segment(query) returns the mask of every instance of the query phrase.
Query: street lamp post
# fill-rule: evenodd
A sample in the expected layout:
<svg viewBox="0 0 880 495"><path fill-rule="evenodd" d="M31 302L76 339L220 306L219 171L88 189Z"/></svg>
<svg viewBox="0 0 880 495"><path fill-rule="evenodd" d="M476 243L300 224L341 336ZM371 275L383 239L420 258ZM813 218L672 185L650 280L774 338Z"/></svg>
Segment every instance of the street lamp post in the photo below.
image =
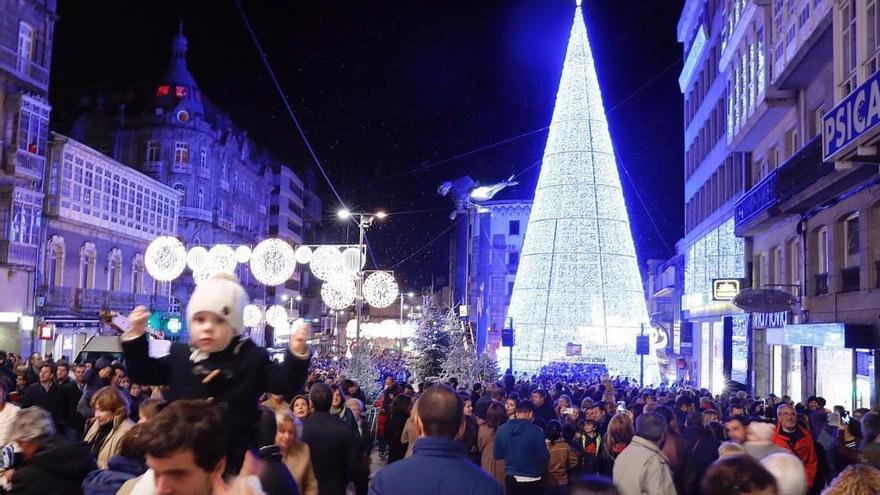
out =
<svg viewBox="0 0 880 495"><path fill-rule="evenodd" d="M406 307L404 303L405 297L411 298L415 297L413 292L406 293L400 292L400 316L399 335L398 342L399 350L402 351L402 330L404 323L404 310Z"/></svg>
<svg viewBox="0 0 880 495"><path fill-rule="evenodd" d="M358 225L359 229L359 237L358 248L359 252L355 302L356 306L356 340L360 339L360 331L362 316L363 294L363 267L365 263L365 235L366 229L370 227L375 219L381 220L387 217L387 213L380 211L374 213L352 212L346 209L340 209L337 216L342 219L354 218Z"/></svg>

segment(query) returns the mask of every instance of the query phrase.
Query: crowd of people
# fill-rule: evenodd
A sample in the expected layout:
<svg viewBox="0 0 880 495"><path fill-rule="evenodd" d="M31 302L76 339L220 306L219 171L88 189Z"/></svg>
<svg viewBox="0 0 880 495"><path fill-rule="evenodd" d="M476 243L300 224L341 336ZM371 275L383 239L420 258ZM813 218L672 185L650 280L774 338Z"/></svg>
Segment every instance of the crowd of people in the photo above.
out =
<svg viewBox="0 0 880 495"><path fill-rule="evenodd" d="M504 375L498 382L466 384L451 378L439 383L411 383L399 357L385 352L374 353L375 362L388 365L378 396L370 397L331 360L315 360L306 343L306 328L295 330L282 363L274 362L263 349L241 335L241 311L248 297L233 278L220 276L200 283L187 306L190 345L173 344L169 356L150 358L144 327L149 313L137 307L129 317L130 330L120 338L125 360L118 362L105 359L73 365L34 354L24 362L0 352L0 489L15 494L247 495L274 494L338 495L455 494L755 495L880 494L880 409L847 411L816 396L799 403L788 397L755 397L742 390L716 394L680 383L649 387L607 375L601 367L556 363L531 376Z"/></svg>

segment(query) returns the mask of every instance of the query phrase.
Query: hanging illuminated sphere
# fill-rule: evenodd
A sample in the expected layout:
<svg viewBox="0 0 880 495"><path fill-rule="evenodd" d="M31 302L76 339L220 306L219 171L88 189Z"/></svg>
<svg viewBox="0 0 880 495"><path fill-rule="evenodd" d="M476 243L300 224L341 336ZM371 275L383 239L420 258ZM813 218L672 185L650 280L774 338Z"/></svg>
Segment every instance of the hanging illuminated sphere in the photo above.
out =
<svg viewBox="0 0 880 495"><path fill-rule="evenodd" d="M295 258L297 263L302 264L309 264L312 259L313 253L311 248L307 246L299 246L295 251Z"/></svg>
<svg viewBox="0 0 880 495"><path fill-rule="evenodd" d="M267 323L277 328L287 323L288 318L287 310L283 306L275 304L267 308L265 316Z"/></svg>
<svg viewBox="0 0 880 495"><path fill-rule="evenodd" d="M291 332L291 326L288 321L284 320L285 321L277 321L277 325L273 325L275 332L275 337L288 336Z"/></svg>
<svg viewBox="0 0 880 495"><path fill-rule="evenodd" d="M211 277L212 273L206 269L201 271L194 271L192 276L195 283L197 285L203 281Z"/></svg>
<svg viewBox="0 0 880 495"><path fill-rule="evenodd" d="M158 281L170 281L176 278L182 273L186 266L186 260L187 256L186 249L180 240L171 236L163 236L155 239L150 243L146 250L144 258L145 267L152 278Z"/></svg>
<svg viewBox="0 0 880 495"><path fill-rule="evenodd" d="M399 294L398 285L390 272L378 271L371 274L364 280L363 287L363 292L364 298L372 307L383 308L389 306L395 301Z"/></svg>
<svg viewBox="0 0 880 495"><path fill-rule="evenodd" d="M322 284L321 291L322 301L330 308L336 310L344 309L354 303L356 292L355 284L353 282L347 285L334 286L328 283Z"/></svg>
<svg viewBox="0 0 880 495"><path fill-rule="evenodd" d="M258 281L268 286L276 286L284 283L294 272L296 263L293 248L286 241L276 238L270 238L259 243L254 249L250 259L251 272Z"/></svg>
<svg viewBox="0 0 880 495"><path fill-rule="evenodd" d="M331 246L319 246L313 253L310 264L311 270L314 276L322 280L326 280L333 273L342 269L343 261L342 255L338 248Z"/></svg>
<svg viewBox="0 0 880 495"><path fill-rule="evenodd" d="M337 270L327 276L326 283L334 287L338 287L341 290L347 290L347 287L355 283L356 274L353 274L344 270Z"/></svg>
<svg viewBox="0 0 880 495"><path fill-rule="evenodd" d="M357 273L362 267L365 260L362 258L360 248L349 247L342 252L343 262L343 270L344 270L350 273Z"/></svg>
<svg viewBox="0 0 880 495"><path fill-rule="evenodd" d="M250 327L258 326L262 320L262 311L258 305L252 304L247 304L243 309L243 322L245 326Z"/></svg>
<svg viewBox="0 0 880 495"><path fill-rule="evenodd" d="M219 244L212 247L208 252L209 256L207 271L211 274L222 272L230 273L234 273L237 264L234 251L230 246Z"/></svg>
<svg viewBox="0 0 880 495"><path fill-rule="evenodd" d="M252 255L252 251L250 247L246 245L241 245L236 248L234 253L237 263L244 264L248 263L250 260Z"/></svg>
<svg viewBox="0 0 880 495"><path fill-rule="evenodd" d="M207 266L209 258L208 250L201 246L195 246L190 248L186 257L186 262L191 271L195 272L204 271Z"/></svg>

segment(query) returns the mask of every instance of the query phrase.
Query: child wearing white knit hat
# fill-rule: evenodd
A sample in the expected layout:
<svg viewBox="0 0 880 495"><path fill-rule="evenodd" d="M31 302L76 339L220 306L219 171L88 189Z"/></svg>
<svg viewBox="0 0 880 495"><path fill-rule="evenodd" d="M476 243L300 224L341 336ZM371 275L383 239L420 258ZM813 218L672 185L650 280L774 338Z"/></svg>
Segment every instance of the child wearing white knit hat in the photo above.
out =
<svg viewBox="0 0 880 495"><path fill-rule="evenodd" d="M299 391L306 377L311 356L307 344L308 326L303 324L291 336L284 363L274 363L264 349L242 335L244 307L249 303L249 297L233 274L218 274L197 284L187 305L186 316L190 339L188 344L176 343L172 345L170 355L160 358L149 357L145 332L149 311L143 307L136 307L129 316L130 330L121 337L126 363L133 382L146 385L168 385L167 399L211 399L226 406L225 423L229 429L230 450L227 454L227 472L237 472L247 449L256 447L259 419L258 399L264 393L291 395Z"/></svg>

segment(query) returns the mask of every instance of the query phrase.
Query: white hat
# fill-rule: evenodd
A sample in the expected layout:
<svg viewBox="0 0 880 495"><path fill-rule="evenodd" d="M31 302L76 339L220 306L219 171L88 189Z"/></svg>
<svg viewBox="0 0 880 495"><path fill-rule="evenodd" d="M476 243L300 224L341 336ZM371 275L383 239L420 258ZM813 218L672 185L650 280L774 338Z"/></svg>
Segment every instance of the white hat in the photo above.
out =
<svg viewBox="0 0 880 495"><path fill-rule="evenodd" d="M220 272L197 284L189 300L186 312L187 324L191 327L194 316L198 313L205 311L214 313L225 319L233 330L234 335L239 335L243 327L243 309L250 301L247 293L233 274Z"/></svg>

